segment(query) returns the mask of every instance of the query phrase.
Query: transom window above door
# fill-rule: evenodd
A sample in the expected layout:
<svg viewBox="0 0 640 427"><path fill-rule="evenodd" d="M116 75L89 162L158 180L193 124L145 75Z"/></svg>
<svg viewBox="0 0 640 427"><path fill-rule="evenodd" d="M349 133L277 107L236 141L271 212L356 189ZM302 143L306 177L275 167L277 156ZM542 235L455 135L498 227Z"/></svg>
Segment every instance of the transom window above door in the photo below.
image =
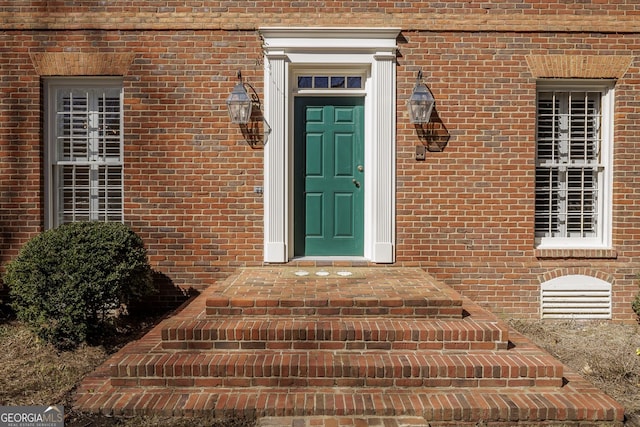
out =
<svg viewBox="0 0 640 427"><path fill-rule="evenodd" d="M316 75L308 74L304 74L297 77L297 89L362 89L364 80L362 75L328 74L320 74Z"/></svg>

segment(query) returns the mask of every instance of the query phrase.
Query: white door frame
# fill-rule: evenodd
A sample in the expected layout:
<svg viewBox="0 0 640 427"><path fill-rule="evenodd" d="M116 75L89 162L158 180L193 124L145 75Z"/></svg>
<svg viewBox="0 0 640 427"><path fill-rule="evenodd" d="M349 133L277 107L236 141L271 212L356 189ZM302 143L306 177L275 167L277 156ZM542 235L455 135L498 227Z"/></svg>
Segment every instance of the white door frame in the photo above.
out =
<svg viewBox="0 0 640 427"><path fill-rule="evenodd" d="M393 263L395 258L395 229L396 73L396 59L398 28L294 28L274 27L259 29L264 41L265 66L264 79L265 117L272 129L265 147L264 192L264 261L270 263L286 263L293 257L293 195L292 114L294 92L291 77L298 67L313 67L319 70L335 67L350 67L356 70L368 70L363 93L365 97L365 196L364 259L379 263Z"/></svg>

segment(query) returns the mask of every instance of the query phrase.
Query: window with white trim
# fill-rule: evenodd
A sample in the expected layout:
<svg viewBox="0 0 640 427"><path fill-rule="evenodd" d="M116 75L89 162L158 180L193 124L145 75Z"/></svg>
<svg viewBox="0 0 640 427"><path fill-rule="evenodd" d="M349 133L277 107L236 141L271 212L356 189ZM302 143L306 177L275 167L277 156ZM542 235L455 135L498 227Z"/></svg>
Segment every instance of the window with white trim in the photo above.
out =
<svg viewBox="0 0 640 427"><path fill-rule="evenodd" d="M613 90L609 85L582 82L542 83L538 85L537 104L536 186L535 209L535 236L538 247L604 247L610 244L609 210L611 193L612 105Z"/></svg>
<svg viewBox="0 0 640 427"><path fill-rule="evenodd" d="M62 78L45 80L45 117L46 171L47 227L54 227L66 223L80 221L123 221L123 127L122 106L123 92L121 80L111 78L101 79Z"/></svg>

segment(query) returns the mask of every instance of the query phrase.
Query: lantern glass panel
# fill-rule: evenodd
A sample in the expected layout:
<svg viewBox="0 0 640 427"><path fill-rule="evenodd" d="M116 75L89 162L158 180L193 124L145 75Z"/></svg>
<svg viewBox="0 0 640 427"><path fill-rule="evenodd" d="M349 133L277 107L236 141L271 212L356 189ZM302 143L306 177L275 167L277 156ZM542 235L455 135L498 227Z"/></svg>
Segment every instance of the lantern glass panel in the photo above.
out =
<svg viewBox="0 0 640 427"><path fill-rule="evenodd" d="M411 123L428 123L435 103L435 100L424 84L417 84L413 91L412 95L408 101L408 110Z"/></svg>
<svg viewBox="0 0 640 427"><path fill-rule="evenodd" d="M232 123L246 124L250 120L252 108L252 102L243 86L240 82L234 88L232 92L226 101L230 118Z"/></svg>

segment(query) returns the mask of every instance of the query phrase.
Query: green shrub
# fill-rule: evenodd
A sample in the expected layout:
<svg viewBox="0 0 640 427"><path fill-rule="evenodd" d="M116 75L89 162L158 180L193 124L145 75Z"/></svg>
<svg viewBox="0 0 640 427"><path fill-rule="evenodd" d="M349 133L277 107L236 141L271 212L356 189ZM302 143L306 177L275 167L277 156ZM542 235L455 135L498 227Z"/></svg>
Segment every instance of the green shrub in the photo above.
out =
<svg viewBox="0 0 640 427"><path fill-rule="evenodd" d="M98 336L113 316L114 311L153 292L151 273L146 251L141 238L122 223L79 222L64 225L45 232L26 243L16 258L7 265L4 282L9 288L11 303L19 319L29 324L41 338L60 348L72 348L84 341Z"/></svg>
<svg viewBox="0 0 640 427"><path fill-rule="evenodd" d="M639 320L640 318L640 293L638 293L635 297L632 303L632 308L638 317Z"/></svg>

